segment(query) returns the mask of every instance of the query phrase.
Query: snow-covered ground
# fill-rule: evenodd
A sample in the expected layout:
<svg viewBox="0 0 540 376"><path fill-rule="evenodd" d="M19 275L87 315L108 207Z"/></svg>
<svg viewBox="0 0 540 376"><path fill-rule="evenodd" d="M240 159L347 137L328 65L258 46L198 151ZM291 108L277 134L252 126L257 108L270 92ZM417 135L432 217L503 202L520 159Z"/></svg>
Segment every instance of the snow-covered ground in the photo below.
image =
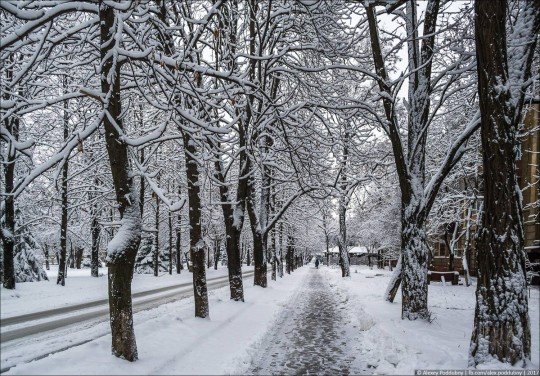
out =
<svg viewBox="0 0 540 376"><path fill-rule="evenodd" d="M267 331L303 279L308 268L301 268L275 282L269 280L269 288L253 287L252 282L244 281L246 302L234 302L229 300L229 288L225 287L209 292L210 312L210 319L193 318L193 299L184 299L149 310L136 313L134 317L139 356L139 360L133 363L118 359L110 354L110 336L107 322L103 322L62 333L56 341L77 342L84 338L99 337L89 342L48 356L42 359L19 365L10 369L6 374L224 374L233 373L249 364L252 350ZM43 343L29 344L24 350L28 352L41 351Z"/></svg>
<svg viewBox="0 0 540 376"><path fill-rule="evenodd" d="M1 286L0 303L1 309L0 318L4 318L24 314L41 311L108 298L107 281L107 268L100 268L100 278L90 277L90 269L68 269L68 276L64 287L56 284L58 268L55 264L47 273L49 281L17 283L15 290L7 290ZM132 292L135 293L183 283L188 283L192 281L192 274L185 269L178 275L173 271L172 275L161 273L157 278L150 274L135 274L132 283ZM218 270L207 269L207 278L227 276L227 268L219 265ZM252 270L254 267L245 267L243 271Z"/></svg>
<svg viewBox="0 0 540 376"><path fill-rule="evenodd" d="M350 278L342 278L338 268L324 268L329 281L348 300L350 312L358 317L360 321L366 323L365 340L361 347L370 358L374 372L381 374L414 374L415 369L466 369L475 308L475 286L471 286L431 283L429 289L428 304L433 316L433 322L401 320L401 290L399 290L394 303L385 302L383 298L391 273L387 270L373 269L363 266L352 266ZM538 370L539 365L539 329L540 323L539 314L539 287L532 287L530 293L529 308L532 336L532 363L527 367ZM486 367L492 369L503 366L500 364L491 364Z"/></svg>
<svg viewBox="0 0 540 376"><path fill-rule="evenodd" d="M474 311L474 286L431 284L429 290L429 305L434 318L433 322L400 320L401 305L399 292L395 303L384 302L383 297L391 272L353 265L351 278L341 278L339 269L323 267L316 271L310 264L277 281L269 281L269 288L263 289L252 285L251 278L245 281L245 303L230 301L228 286L210 291L210 319L193 318L193 299L184 299L135 314L135 328L140 359L132 364L110 355L110 338L108 322L90 323L57 332L57 338L25 344L24 351L38 353L55 341L68 343L67 349L28 363L22 362L9 370L7 374L200 374L293 373L307 371L386 374L413 374L416 369L466 369ZM529 301L532 333L532 361L528 368L539 369L539 289L533 287ZM148 288L156 280L170 277L135 276L140 289ZM22 301L33 295L23 290L19 291ZM174 279L191 277L188 272L181 276ZM76 286L75 278L66 282ZM68 346L86 340L86 344ZM220 269L214 273L226 273Z"/></svg>

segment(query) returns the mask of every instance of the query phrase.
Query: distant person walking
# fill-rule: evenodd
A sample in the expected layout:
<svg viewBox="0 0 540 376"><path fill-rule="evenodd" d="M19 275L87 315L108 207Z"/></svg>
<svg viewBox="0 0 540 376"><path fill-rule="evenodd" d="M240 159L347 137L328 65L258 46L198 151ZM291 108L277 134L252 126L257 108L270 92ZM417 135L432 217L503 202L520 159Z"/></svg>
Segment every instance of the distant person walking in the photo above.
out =
<svg viewBox="0 0 540 376"><path fill-rule="evenodd" d="M319 260L320 259L316 258L315 265L318 270L319 264Z"/></svg>

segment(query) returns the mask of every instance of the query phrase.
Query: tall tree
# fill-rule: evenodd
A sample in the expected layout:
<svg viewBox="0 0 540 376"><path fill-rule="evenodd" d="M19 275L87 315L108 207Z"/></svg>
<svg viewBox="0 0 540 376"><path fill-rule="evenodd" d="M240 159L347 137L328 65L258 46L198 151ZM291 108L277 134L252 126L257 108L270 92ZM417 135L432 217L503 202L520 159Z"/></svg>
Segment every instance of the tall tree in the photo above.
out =
<svg viewBox="0 0 540 376"><path fill-rule="evenodd" d="M68 215L68 174L69 164L68 162L69 158L65 158L62 168L61 189L61 215L60 238L60 247L59 264L57 280L57 284L64 286L65 284L65 277L67 266L66 262L67 248ZM68 139L69 135L69 121L68 102L67 100L63 102L63 138L65 143ZM64 74L62 78L62 84L64 92L66 94L67 78Z"/></svg>
<svg viewBox="0 0 540 376"><path fill-rule="evenodd" d="M471 342L469 363L472 367L495 359L514 364L531 358L531 339L525 265L526 257L523 240L523 218L520 189L517 183L515 162L518 126L521 118L521 108L522 98L513 96L509 74L506 27L507 7L498 2L477 1L475 3L475 31L479 100L481 116L481 137L483 156L484 205L482 225L477 244L478 277L474 326ZM523 10L531 12L534 36L528 43L536 44L539 25L540 1L535 1L534 7ZM530 64L523 67L530 70ZM526 59L533 57L524 55Z"/></svg>
<svg viewBox="0 0 540 376"><path fill-rule="evenodd" d="M367 4L366 9L370 39L377 84L381 93L381 98L386 121L383 128L391 142L401 193L401 268L397 268L389 291L395 291L402 280L402 318L415 319L429 319L427 288L428 249L425 228L425 222L444 179L467 150L461 147L479 126L478 116L474 116L449 147L444 160L427 183L425 173L426 135L440 104L431 110L430 99L437 82L442 77L448 77L447 85L454 83L459 76L439 73L436 80L431 76L435 53L435 42L440 4L439 0L428 0L425 12L422 43L418 35L419 22L417 18L415 0L397 2L386 9L389 13L405 3L406 9L404 15L407 40L409 68L408 77L409 81L407 117L407 144L401 138L395 99L397 94L391 87L397 83L391 81L385 65L385 59L379 37L379 29L375 9L376 3ZM464 55L456 60L451 66L458 67L467 63L470 58ZM443 103L446 98L446 88L438 102ZM446 67L445 72L451 72Z"/></svg>
<svg viewBox="0 0 540 376"><path fill-rule="evenodd" d="M139 198L134 185L133 177L130 173L130 166L128 154L128 145L122 137L123 128L120 92L121 84L121 65L117 54L113 51L121 46L122 40L121 28L123 22L112 5L107 2L99 0L100 33L101 73L101 95L103 99L103 122L107 151L109 158L117 205L121 220L121 227L107 246L108 286L112 343L112 354L132 362L138 358L133 322L131 290L131 285L135 260L141 237L141 224Z"/></svg>
<svg viewBox="0 0 540 376"><path fill-rule="evenodd" d="M2 239L3 249L3 286L7 289L15 289L15 270L14 266L15 238L15 198L14 194L15 186L15 181L16 149L14 144L19 140L19 126L20 124L19 117L6 117L4 121L5 129L11 136L2 148L6 151L2 155L2 162L5 163L4 170L4 189L3 196L4 216L2 226L0 233ZM13 66L14 60L12 54L7 63L11 64L6 71L5 81L10 83L13 76ZM11 95L6 91L3 95L5 101L10 100Z"/></svg>

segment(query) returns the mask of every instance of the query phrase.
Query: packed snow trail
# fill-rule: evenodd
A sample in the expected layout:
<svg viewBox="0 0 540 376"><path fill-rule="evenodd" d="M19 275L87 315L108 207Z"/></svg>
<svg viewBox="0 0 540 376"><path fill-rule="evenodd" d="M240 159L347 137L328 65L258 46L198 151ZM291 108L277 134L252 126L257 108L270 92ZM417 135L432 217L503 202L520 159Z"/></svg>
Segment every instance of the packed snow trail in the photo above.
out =
<svg viewBox="0 0 540 376"><path fill-rule="evenodd" d="M257 374L360 374L371 373L367 363L356 357L362 355L357 346L361 345L353 332L358 331L357 325L353 325L347 311L347 304L322 275L323 270L312 268L308 273L304 282L285 308L276 323L269 331L261 343L263 344L252 358L252 367L248 373Z"/></svg>

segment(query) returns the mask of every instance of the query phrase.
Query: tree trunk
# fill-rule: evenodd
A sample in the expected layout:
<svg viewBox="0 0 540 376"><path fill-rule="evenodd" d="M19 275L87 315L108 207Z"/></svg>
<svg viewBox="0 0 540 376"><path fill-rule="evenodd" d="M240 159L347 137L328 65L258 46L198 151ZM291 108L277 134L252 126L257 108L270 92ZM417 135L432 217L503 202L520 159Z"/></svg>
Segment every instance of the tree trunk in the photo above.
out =
<svg viewBox="0 0 540 376"><path fill-rule="evenodd" d="M49 259L49 252L48 245L46 244L44 245L45 251L44 250L45 258L45 262L46 270L50 270Z"/></svg>
<svg viewBox="0 0 540 376"><path fill-rule="evenodd" d="M15 239L15 199L12 193L14 192L16 157L16 152L15 148L9 140L5 145L7 158L4 168L4 183L5 187L4 206L4 228L0 230L3 246L3 286L7 289L15 289L16 282L14 265ZM4 122L4 126L17 142L19 138L19 117L7 117ZM6 74L6 83L12 80L13 70L9 68ZM11 97L8 92L4 96L7 102ZM13 63L13 57L11 54L9 63Z"/></svg>
<svg viewBox="0 0 540 376"><path fill-rule="evenodd" d="M278 275L281 279L282 278L284 273L283 266L283 246L284 242L283 231L283 222L280 222L279 229L279 246L278 248L279 250L276 256L277 264L278 262L277 269Z"/></svg>
<svg viewBox="0 0 540 376"><path fill-rule="evenodd" d="M340 265L342 273L342 277L350 277L350 258L347 247L346 226L346 204L342 201L346 199L342 197L340 200L339 209L339 240L338 245L339 249Z"/></svg>
<svg viewBox="0 0 540 376"><path fill-rule="evenodd" d="M181 242L181 214L178 214L178 219L176 233L176 270L177 274L180 274L182 269L183 269L182 257Z"/></svg>
<svg viewBox="0 0 540 376"><path fill-rule="evenodd" d="M249 189L249 194L247 195L246 202L247 211L249 216L252 233L253 243L253 259L255 267L254 274L254 285L263 287L267 287L267 267L264 255L264 240L260 222L256 213L255 202L256 196L254 187L256 183L250 178Z"/></svg>
<svg viewBox="0 0 540 376"><path fill-rule="evenodd" d="M385 296L385 300L390 301L388 302L393 302L397 293L397 292L402 280L402 257L400 256L397 263L396 268L393 272L391 279L386 291ZM392 271L391 260L390 262L390 271Z"/></svg>
<svg viewBox="0 0 540 376"><path fill-rule="evenodd" d="M292 242L292 238L289 234L288 238L286 256L285 255L286 261L286 273L289 274L291 273L292 269L292 261L293 249Z"/></svg>
<svg viewBox="0 0 540 376"><path fill-rule="evenodd" d="M230 291L231 299L237 301L244 301L242 277L242 261L240 255L240 232L230 228L228 229L225 244L227 254ZM247 265L249 265L249 254L248 257L248 261Z"/></svg>
<svg viewBox="0 0 540 376"><path fill-rule="evenodd" d="M75 267L75 258L76 258L74 249L73 244L71 241L70 246L70 252L68 260L69 262L69 267L70 269L74 269Z"/></svg>
<svg viewBox="0 0 540 376"><path fill-rule="evenodd" d="M92 239L91 252L91 277L99 277L99 244L100 228L98 220L97 213L95 212L92 220L91 235Z"/></svg>
<svg viewBox="0 0 540 376"><path fill-rule="evenodd" d="M79 247L77 247L75 251L75 265L76 269L81 269L84 249Z"/></svg>
<svg viewBox="0 0 540 376"><path fill-rule="evenodd" d="M172 218L172 214L169 210L168 215L168 219L169 239L169 245L168 249L169 257L168 271L170 275L172 275L173 267L173 233Z"/></svg>
<svg viewBox="0 0 540 376"><path fill-rule="evenodd" d="M159 252L160 254L159 245L159 230L160 202L159 198L156 193L155 198L156 198L155 221L155 228L154 239L153 262L153 268L154 276L158 277L159 271Z"/></svg>
<svg viewBox="0 0 540 376"><path fill-rule="evenodd" d="M214 270L217 270L218 268L218 264L220 256L220 241L216 239L215 243L214 262Z"/></svg>
<svg viewBox="0 0 540 376"><path fill-rule="evenodd" d="M475 366L496 359L505 363L526 365L525 361L531 357L531 338L528 308L527 285L525 266L526 255L524 250L521 199L521 193L517 183L515 166L518 123L512 122L515 109L508 78L506 35L506 7L496 2L475 1L475 26L479 100L481 115L481 138L483 155L484 205L482 229L477 245L478 276L475 317L470 349L469 366Z"/></svg>
<svg viewBox="0 0 540 376"><path fill-rule="evenodd" d="M264 248L263 235L258 231L253 232L253 256L255 268L254 281L254 285L262 287L267 287L267 268L266 261L264 255Z"/></svg>
<svg viewBox="0 0 540 376"><path fill-rule="evenodd" d="M190 256L192 264L195 307L195 317L206 318L209 314L209 310L206 279L205 258L205 245L202 237L201 218L201 201L198 166L195 157L197 153L195 144L188 132L183 132L183 137L185 154L188 189L189 216L190 232Z"/></svg>
<svg viewBox="0 0 540 376"><path fill-rule="evenodd" d="M60 256L57 280L57 284L64 286L65 284L66 263L67 245L68 210L68 194L67 190L68 166L68 159L66 158L62 167L61 194L61 217L60 240ZM68 119L68 102L66 99L63 106L63 138L65 142L69 136ZM63 76L63 81L64 92L66 92L66 78Z"/></svg>
<svg viewBox="0 0 540 376"><path fill-rule="evenodd" d="M140 178L139 199L140 213L142 219L144 215L145 193L145 177L141 175ZM143 107L141 103L139 107L140 117L140 129L143 130L144 128L144 122ZM141 165L144 165L145 159L145 153L144 146L141 146L140 150L140 154L139 161Z"/></svg>
<svg viewBox="0 0 540 376"><path fill-rule="evenodd" d="M402 237L401 241L402 253L402 313L402 318L406 318L410 320L421 319L429 319L429 314L427 306L428 292L428 283L427 279L428 265L428 256L429 252L426 241L426 235L422 224L417 219L404 217L402 220Z"/></svg>
<svg viewBox="0 0 540 376"><path fill-rule="evenodd" d="M271 256L271 264L272 268L271 277L272 280L277 280L277 253L276 255L277 244L276 240L277 234L277 230L273 229L270 234L271 236L271 246L270 250Z"/></svg>
<svg viewBox="0 0 540 376"><path fill-rule="evenodd" d="M470 286L469 258L470 250L470 234L471 216L472 208L474 201L469 206L467 210L467 215L465 225L466 226L465 233L465 242L464 249L462 257L462 262L464 273L465 283L466 287Z"/></svg>
<svg viewBox="0 0 540 376"><path fill-rule="evenodd" d="M109 99L104 104L104 110L111 116L103 116L104 132L117 204L122 224L115 236L108 244L107 255L110 320L112 339L112 353L116 356L132 362L138 358L133 324L131 289L131 284L136 255L139 247L141 235L141 221L138 197L129 168L128 145L122 141L120 132L123 128L121 115L120 84L120 66L111 50L114 46L119 24L113 8L107 5L104 1L100 0L99 5L101 53L101 89L103 98Z"/></svg>
<svg viewBox="0 0 540 376"><path fill-rule="evenodd" d="M247 184L249 169L249 160L246 150L246 143L245 124L241 122L238 129L239 143L240 150L239 155L239 163L240 169L237 183L235 204L231 203L231 197L221 159L222 152L219 142L209 141L216 155L216 159L214 163L216 179L221 182L219 188L225 228L225 248L227 255L227 262L231 300L238 301L244 301L242 274L242 263L243 257L240 239L243 226L246 196L248 191ZM231 2L219 10L218 19L219 30L225 31L219 34L220 41L228 54L234 54L237 46L237 18L233 15L238 9L238 2ZM233 72L236 68L236 60L230 58L226 68ZM217 56L220 50L216 49L216 61L219 60Z"/></svg>

